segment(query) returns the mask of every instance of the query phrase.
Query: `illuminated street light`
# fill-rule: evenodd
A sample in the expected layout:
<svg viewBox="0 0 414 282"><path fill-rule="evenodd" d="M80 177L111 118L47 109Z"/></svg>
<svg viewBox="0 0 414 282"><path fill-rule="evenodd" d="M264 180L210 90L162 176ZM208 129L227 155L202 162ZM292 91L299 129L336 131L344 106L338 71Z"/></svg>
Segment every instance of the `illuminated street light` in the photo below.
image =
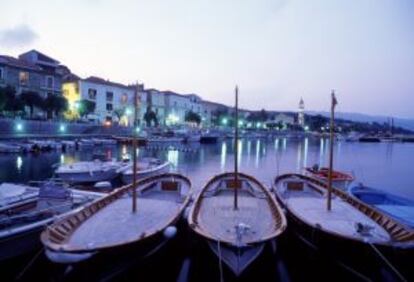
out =
<svg viewBox="0 0 414 282"><path fill-rule="evenodd" d="M260 128L261 127L261 123L259 121L257 124L257 128Z"/></svg>
<svg viewBox="0 0 414 282"><path fill-rule="evenodd" d="M304 129L305 131L309 131L309 126L305 126Z"/></svg>
<svg viewBox="0 0 414 282"><path fill-rule="evenodd" d="M228 119L227 118L223 118L222 120L222 124L225 125L229 124L228 123Z"/></svg>
<svg viewBox="0 0 414 282"><path fill-rule="evenodd" d="M132 110L129 108L128 107L125 111L125 115L130 116L132 114Z"/></svg>
<svg viewBox="0 0 414 282"><path fill-rule="evenodd" d="M16 130L20 132L21 131L23 130L23 125L21 123L17 123L16 126Z"/></svg>
<svg viewBox="0 0 414 282"><path fill-rule="evenodd" d="M241 120L238 122L239 126L243 126L243 121Z"/></svg>
<svg viewBox="0 0 414 282"><path fill-rule="evenodd" d="M61 132L65 132L66 130L66 126L63 124L62 123L59 127L59 131Z"/></svg>

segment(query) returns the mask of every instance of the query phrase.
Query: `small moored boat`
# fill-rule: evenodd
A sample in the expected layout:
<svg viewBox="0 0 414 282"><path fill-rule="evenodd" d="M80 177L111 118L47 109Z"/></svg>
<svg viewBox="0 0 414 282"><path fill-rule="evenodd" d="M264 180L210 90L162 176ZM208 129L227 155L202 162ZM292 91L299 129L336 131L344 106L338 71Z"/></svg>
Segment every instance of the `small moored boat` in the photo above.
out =
<svg viewBox="0 0 414 282"><path fill-rule="evenodd" d="M119 174L118 170L126 166L128 164L124 162L110 161L105 161L96 160L92 161L77 162L70 164L63 164L59 166L55 173L57 177L69 183L87 183L103 181L111 180Z"/></svg>
<svg viewBox="0 0 414 282"><path fill-rule="evenodd" d="M335 187L343 189L346 189L351 182L355 180L354 176L348 173L340 171L334 170L332 170L332 182ZM329 168L325 167L321 167L321 168L317 165L312 166L314 167L309 167L305 168L305 173L310 176L322 181L326 182L328 181L329 173Z"/></svg>
<svg viewBox="0 0 414 282"><path fill-rule="evenodd" d="M236 276L240 276L247 267L254 262L263 251L265 243L275 239L282 234L286 227L286 218L271 193L255 178L246 174L238 172L238 89L236 85L235 92L235 145L234 172L225 173L214 176L202 189L194 203L189 215L188 221L191 229L208 243L211 250L219 257L220 265L222 260Z"/></svg>
<svg viewBox="0 0 414 282"><path fill-rule="evenodd" d="M403 224L414 228L414 201L409 199L398 196L387 192L361 185L350 187L349 191L352 195L367 204L373 206L389 215Z"/></svg>
<svg viewBox="0 0 414 282"><path fill-rule="evenodd" d="M133 184L118 189L104 197L86 206L78 212L56 222L45 230L41 235L41 239L46 249L46 254L50 260L60 263L74 263L89 259L96 254L102 257L106 255L133 253L135 257L146 256L159 248L175 235L177 230L174 226L179 219L190 198L191 188L191 183L189 179L179 174L164 174L143 179L137 182L137 208L135 212L131 210L132 198L129 194L134 190Z"/></svg>
<svg viewBox="0 0 414 282"><path fill-rule="evenodd" d="M194 232L206 239L212 251L223 260L237 277L261 254L266 242L271 240L282 234L286 227L286 220L282 211L279 207L274 198L260 182L251 176L238 172L238 181L234 181L235 173L225 173L213 177L204 187L197 198L190 212L188 222ZM236 210L233 205L234 189L238 190L238 206Z"/></svg>
<svg viewBox="0 0 414 282"><path fill-rule="evenodd" d="M0 207L0 262L29 252L41 246L39 238L40 234L48 224L74 210L91 201L103 196L103 194L73 190L56 186L50 182L39 188L32 187L32 190L37 190L36 197L22 197L20 201L11 203L7 205ZM21 188L27 190L26 185Z"/></svg>
<svg viewBox="0 0 414 282"><path fill-rule="evenodd" d="M140 179L162 173L166 172L171 164L167 161L163 161L159 159L155 158L143 158L137 162L137 177ZM133 164L129 163L128 165L118 170L121 174L122 181L124 184L128 184L132 183L133 179Z"/></svg>

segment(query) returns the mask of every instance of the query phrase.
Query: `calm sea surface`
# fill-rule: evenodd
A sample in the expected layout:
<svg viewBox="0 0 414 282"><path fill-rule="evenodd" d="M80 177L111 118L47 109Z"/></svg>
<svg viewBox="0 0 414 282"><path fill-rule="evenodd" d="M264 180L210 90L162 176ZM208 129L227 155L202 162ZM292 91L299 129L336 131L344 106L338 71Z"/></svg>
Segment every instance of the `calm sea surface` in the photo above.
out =
<svg viewBox="0 0 414 282"><path fill-rule="evenodd" d="M221 274L218 260L207 247L188 232L181 232L176 242L163 250L162 255L153 257L137 262L133 256L121 261L111 261L109 265L92 270L89 265L83 267L71 268L51 263L45 256L42 249L0 266L1 273L4 281L12 281L19 277L23 281L182 281L190 282L195 281L220 281ZM358 181L370 186L414 199L414 187L412 186L414 149L414 144L390 143L357 143L337 142L335 146L335 169L353 172ZM306 166L311 166L316 163L325 166L328 161L329 141L322 139L292 139L281 138L272 140L260 139L240 141L239 162L240 170L252 174L268 186L276 175L288 172L299 172ZM332 266L325 260L307 252L304 247L285 237L284 241L277 245L276 252L270 248L266 249L254 268L246 273L240 281L356 281L354 277L348 278L347 274ZM174 148L156 145L138 148L139 157L150 156L169 160L172 165L171 170L184 174L191 178L195 189L200 189L209 178L218 173L232 170L234 163L234 144L230 139L216 144L208 145L193 144L189 145L177 144ZM85 160L92 160L98 155L107 159L119 159L130 156L132 148L122 145L109 147L92 147L77 151L43 153L38 155L29 154L15 155L0 155L0 181L23 182L46 179L53 176L54 170L59 164ZM223 281L233 281L230 277L225 277Z"/></svg>
<svg viewBox="0 0 414 282"><path fill-rule="evenodd" d="M414 144L406 143L362 143L336 142L334 152L334 164L336 169L351 172L356 176L357 181L369 186L388 191L414 200L414 187L412 183L413 176ZM328 162L329 141L325 139L295 139L279 138L277 139L256 139L240 141L239 160L240 171L252 174L268 186L276 175L288 172L300 172L304 167L319 164L324 167ZM171 170L179 172L190 177L195 188L199 189L209 178L218 173L232 170L234 165L234 144L230 139L216 144L206 145L193 144L189 145L178 144L173 147L160 146L142 147L138 149L139 157L150 156L169 160L172 164ZM0 155L0 182L26 182L32 180L43 180L53 176L53 172L58 164L87 160L92 160L98 155L103 155L108 159L120 159L124 156L128 156L132 151L130 147L120 145L107 147L92 147L77 151L43 153L38 155L29 154L13 155Z"/></svg>

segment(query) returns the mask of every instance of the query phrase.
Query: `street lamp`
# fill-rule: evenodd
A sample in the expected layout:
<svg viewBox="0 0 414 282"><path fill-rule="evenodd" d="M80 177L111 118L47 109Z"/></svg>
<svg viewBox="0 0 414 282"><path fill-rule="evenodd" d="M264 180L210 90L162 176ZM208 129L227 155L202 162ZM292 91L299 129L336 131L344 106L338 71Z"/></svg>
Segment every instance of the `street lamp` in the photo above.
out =
<svg viewBox="0 0 414 282"><path fill-rule="evenodd" d="M20 132L23 130L23 126L22 123L17 123L16 126L16 130Z"/></svg>
<svg viewBox="0 0 414 282"><path fill-rule="evenodd" d="M65 132L66 130L66 126L63 124L62 123L59 127L59 131L61 132Z"/></svg>
<svg viewBox="0 0 414 282"><path fill-rule="evenodd" d="M225 125L229 124L228 123L228 119L227 118L223 118L222 120L222 124Z"/></svg>

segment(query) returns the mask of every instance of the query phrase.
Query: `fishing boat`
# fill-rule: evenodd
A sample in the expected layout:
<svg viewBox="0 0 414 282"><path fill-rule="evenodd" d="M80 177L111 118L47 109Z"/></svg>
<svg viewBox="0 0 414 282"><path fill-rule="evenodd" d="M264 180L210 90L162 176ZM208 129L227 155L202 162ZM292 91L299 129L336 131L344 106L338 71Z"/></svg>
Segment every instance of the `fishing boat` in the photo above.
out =
<svg viewBox="0 0 414 282"><path fill-rule="evenodd" d="M19 153L23 150L22 149L20 146L6 143L0 143L0 153Z"/></svg>
<svg viewBox="0 0 414 282"><path fill-rule="evenodd" d="M335 262L357 278L366 281L388 279L388 281L409 281L412 276L411 268L414 255L414 230L403 225L386 214L362 202L343 191L332 186L334 110L336 103L335 96L332 92L332 99L330 133L330 150L328 183L305 175L291 173L277 176L274 181L273 190L278 200L286 211L288 223L290 233L311 249L328 258L330 262Z"/></svg>
<svg viewBox="0 0 414 282"><path fill-rule="evenodd" d="M355 180L354 176L348 173L336 170L332 170L332 182L334 186L338 188L345 189L347 188L349 184ZM329 168L327 167L320 167L317 165L312 166L314 167L306 167L305 170L305 174L306 174L319 180L326 182L328 181L329 173Z"/></svg>
<svg viewBox="0 0 414 282"><path fill-rule="evenodd" d="M263 251L265 243L275 239L282 234L286 227L286 220L282 211L272 195L258 180L251 176L243 173L239 173L237 167L238 131L235 125L235 171L216 175L204 186L195 201L189 214L188 220L190 228L202 239L206 241L210 248L218 257L221 265L222 261L226 264L235 276L240 276L259 256ZM238 111L237 101L238 91L236 86L236 124L237 126Z"/></svg>
<svg viewBox="0 0 414 282"><path fill-rule="evenodd" d="M182 213L189 202L191 193L191 183L189 179L179 174L168 173L149 177L137 181L137 132L133 129L133 178L131 184L115 190L101 199L86 206L81 210L53 224L42 233L41 239L46 249L46 254L51 261L62 263L75 263L89 260L96 256L113 263L114 255L126 256L131 253L134 257L144 258L153 254L159 250L175 236L177 231L176 225L181 217ZM138 88L134 97L134 129L137 124L138 114Z"/></svg>
<svg viewBox="0 0 414 282"><path fill-rule="evenodd" d="M40 234L46 226L55 220L66 215L70 212L75 210L88 202L92 201L102 196L104 194L71 190L48 183L40 188L31 187L32 191L37 189L36 196L23 197L18 201L0 207L0 262L29 252L41 246L40 238ZM20 190L27 190L27 186L21 185Z"/></svg>
<svg viewBox="0 0 414 282"><path fill-rule="evenodd" d="M0 184L0 207L8 206L9 205L26 200L34 198L38 196L38 190L37 188L25 185L10 183L5 182L5 183Z"/></svg>
<svg viewBox="0 0 414 282"><path fill-rule="evenodd" d="M104 181L110 180L114 178L119 174L119 170L128 164L124 162L112 161L107 161L95 160L93 161L88 161L78 162L70 164L63 164L59 166L55 172L56 176L66 182L71 183L86 183Z"/></svg>
<svg viewBox="0 0 414 282"><path fill-rule="evenodd" d="M168 161L163 161L159 159L155 158L144 158L139 160L137 164L137 172L136 170L137 175L140 179L157 174L163 173L168 171L170 164ZM118 170L121 174L121 179L124 184L128 184L132 183L133 179L133 164L129 163L128 165Z"/></svg>
<svg viewBox="0 0 414 282"><path fill-rule="evenodd" d="M177 223L190 198L191 184L189 179L179 174L162 174L143 179L137 182L136 189L137 195L136 199L137 203L136 211L131 211L131 202L135 199L129 195L134 191L134 185L128 185L115 190L104 197L86 206L78 212L56 222L45 230L41 235L41 239L47 250L46 254L50 260L60 263L73 263L87 260L96 255L103 256L107 255L132 253L136 256L146 256L162 246L175 235Z"/></svg>
<svg viewBox="0 0 414 282"><path fill-rule="evenodd" d="M363 202L380 210L384 212L398 221L414 229L414 201L406 198L402 197L377 189L368 187L361 184L360 185L354 186L349 189L349 192L355 197Z"/></svg>

